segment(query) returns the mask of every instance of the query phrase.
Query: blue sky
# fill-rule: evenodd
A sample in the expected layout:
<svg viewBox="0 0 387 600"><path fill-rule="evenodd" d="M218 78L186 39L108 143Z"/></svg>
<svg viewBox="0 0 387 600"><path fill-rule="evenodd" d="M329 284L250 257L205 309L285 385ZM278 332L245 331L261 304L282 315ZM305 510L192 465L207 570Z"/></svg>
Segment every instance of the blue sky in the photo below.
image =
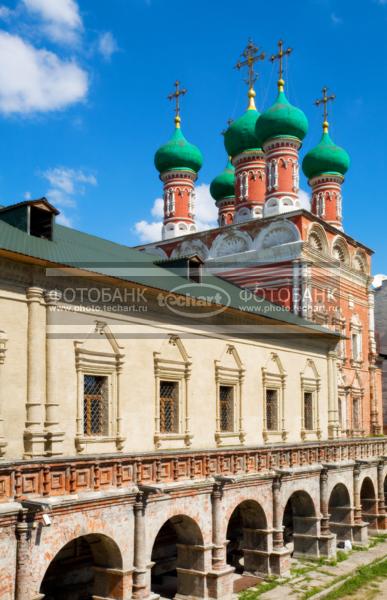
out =
<svg viewBox="0 0 387 600"><path fill-rule="evenodd" d="M0 204L6 204L45 194L62 212L63 223L122 243L135 244L154 235L160 216L161 183L153 164L154 151L173 134L173 110L166 98L178 77L189 90L182 103L183 130L187 138L201 148L205 162L198 181L200 223L207 227L217 216L207 186L224 166L226 158L221 133L229 117L237 118L246 107L246 86L240 73L233 68L250 35L268 55L275 51L279 37L295 49L288 63L287 92L289 99L305 111L311 125L301 154L318 142L321 129L321 111L312 105L324 84L338 96L330 115L332 137L349 151L353 162L344 187L344 222L346 232L374 249L374 273L387 273L386 244L386 213L387 195L384 177L386 172L387 100L386 62L387 58L387 0L279 0L275 2L251 0L92 0L0 0ZM276 73L268 60L261 64L257 92L258 108L266 108L274 101Z"/></svg>

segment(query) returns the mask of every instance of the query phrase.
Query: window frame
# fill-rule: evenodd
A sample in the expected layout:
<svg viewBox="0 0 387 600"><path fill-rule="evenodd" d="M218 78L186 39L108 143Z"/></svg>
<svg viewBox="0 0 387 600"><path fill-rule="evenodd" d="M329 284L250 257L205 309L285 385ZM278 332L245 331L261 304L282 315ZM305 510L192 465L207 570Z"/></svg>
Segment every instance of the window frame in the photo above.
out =
<svg viewBox="0 0 387 600"><path fill-rule="evenodd" d="M192 362L179 336L172 334L168 334L168 343L177 349L179 357L175 359L163 357L161 352L154 352L155 401L154 412L154 444L156 449L163 448L179 448L183 444L187 447L191 446L193 437L190 431L189 406L190 382ZM161 432L160 402L160 381L169 381L178 383L178 431L174 432Z"/></svg>
<svg viewBox="0 0 387 600"><path fill-rule="evenodd" d="M83 375L83 432L85 437L101 437L101 438L109 436L110 430L109 416L111 412L110 403L111 391L110 393L111 383L109 376L103 375L98 375L94 373L88 373L84 372ZM106 426L104 423L100 433L93 432L87 433L86 428L85 413L93 410L90 407L86 412L86 407L89 402L86 405L86 400L90 400L91 396L96 396L96 394L85 394L85 381L86 377L102 378L104 382L101 387L105 387L106 399L101 395L102 412L106 411L105 421L106 419Z"/></svg>
<svg viewBox="0 0 387 600"><path fill-rule="evenodd" d="M81 341L74 341L75 357L75 364L77 376L77 405L75 446L79 453L89 450L93 452L98 451L98 445L101 444L100 448L102 452L111 451L123 451L125 439L122 433L122 421L120 403L121 374L124 362L124 356L111 331L105 322L96 320L93 334L104 335L111 347L112 352L101 352L84 347L87 340ZM105 377L107 381L108 404L107 429L106 433L102 435L85 435L84 430L84 377L88 375Z"/></svg>
<svg viewBox="0 0 387 600"><path fill-rule="evenodd" d="M265 419L266 429L269 433L278 432L279 430L279 425L280 421L279 420L280 410L279 403L280 387L268 386L265 390ZM276 427L269 428L268 423L268 394L270 392L274 392L276 400L275 399L276 405Z"/></svg>
<svg viewBox="0 0 387 600"><path fill-rule="evenodd" d="M243 444L246 436L243 424L243 386L245 370L242 362L234 345L227 345L225 353L232 356L235 366L227 366L220 360L215 360L216 409L216 422L215 439L217 446L236 444ZM223 431L221 427L221 419L220 390L222 386L233 388L233 431Z"/></svg>
<svg viewBox="0 0 387 600"><path fill-rule="evenodd" d="M263 429L262 433L264 442L277 441L286 441L288 433L285 424L285 395L287 374L277 353L270 353L269 363L272 370L274 364L277 371L271 370L267 367L262 367L262 381L263 397L262 401L263 407ZM267 430L266 397L266 389L276 389L278 392L278 430Z"/></svg>
<svg viewBox="0 0 387 600"><path fill-rule="evenodd" d="M315 363L313 359L307 359L305 367L300 376L301 386L300 384L301 396L300 406L301 430L301 438L303 441L317 439L321 439L322 435L322 432L320 424L320 403L321 379ZM312 394L312 429L306 428L305 417L305 394Z"/></svg>

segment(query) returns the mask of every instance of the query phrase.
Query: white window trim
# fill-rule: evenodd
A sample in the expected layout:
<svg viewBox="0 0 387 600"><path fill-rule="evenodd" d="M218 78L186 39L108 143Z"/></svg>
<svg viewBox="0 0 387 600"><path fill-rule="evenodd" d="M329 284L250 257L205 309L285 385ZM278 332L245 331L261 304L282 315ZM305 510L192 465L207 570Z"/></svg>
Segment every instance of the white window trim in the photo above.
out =
<svg viewBox="0 0 387 600"><path fill-rule="evenodd" d="M271 356L271 360L277 364L278 372L270 372L267 367L262 367L263 401L263 438L265 442L276 441L286 441L288 433L285 427L285 401L286 379L287 375L277 354L272 352ZM278 423L279 427L278 431L267 430L266 401L266 391L269 389L276 389L278 393Z"/></svg>
<svg viewBox="0 0 387 600"><path fill-rule="evenodd" d="M363 363L363 342L362 329L361 325L357 323L352 320L350 325L351 351L351 366L356 368L357 367L361 367ZM353 351L355 350L353 340L353 335L357 336L356 337L356 353Z"/></svg>
<svg viewBox="0 0 387 600"><path fill-rule="evenodd" d="M77 376L77 405L75 446L78 452L84 452L89 445L100 444L112 444L111 450L123 451L125 439L122 434L122 418L120 412L120 376L122 369L124 356L113 335L106 323L97 320L94 333L106 336L114 352L100 352L84 348L85 341L74 341L76 370ZM108 433L104 435L88 436L84 434L84 375L91 375L107 377L108 399Z"/></svg>
<svg viewBox="0 0 387 600"><path fill-rule="evenodd" d="M161 352L154 352L155 396L155 424L154 443L156 448L167 447L170 441L181 441L187 447L191 446L193 437L190 431L189 408L189 384L191 373L192 362L184 347L180 338L177 335L169 334L169 343L177 348L181 356L181 360L175 360L162 357ZM178 432L166 433L160 431L160 381L173 381L178 383Z"/></svg>
<svg viewBox="0 0 387 600"><path fill-rule="evenodd" d="M215 440L217 445L243 444L246 437L243 424L243 386L245 370L236 348L232 345L227 345L226 353L233 356L235 363L235 367L223 366L220 360L215 360L216 405L216 423ZM233 387L233 420L234 424L233 431L227 432L221 431L220 422L220 385Z"/></svg>
<svg viewBox="0 0 387 600"><path fill-rule="evenodd" d="M321 380L313 359L308 359L304 371L300 373L301 386L301 437L303 440L316 439L321 439L322 433L320 425L320 400ZM313 399L313 429L305 429L304 416L304 394L307 392L312 393ZM308 378L305 374L306 369L312 370L313 376Z"/></svg>

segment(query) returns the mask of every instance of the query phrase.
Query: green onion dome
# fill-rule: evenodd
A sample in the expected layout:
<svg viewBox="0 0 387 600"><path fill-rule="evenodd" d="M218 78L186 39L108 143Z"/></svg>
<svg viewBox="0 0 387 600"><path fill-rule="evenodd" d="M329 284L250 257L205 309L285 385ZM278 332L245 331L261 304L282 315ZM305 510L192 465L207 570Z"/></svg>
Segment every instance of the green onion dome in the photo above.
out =
<svg viewBox="0 0 387 600"><path fill-rule="evenodd" d="M255 92L251 89L249 92L250 103L248 108L243 115L232 123L226 131L224 135L224 141L226 150L229 156L233 158L245 151L250 150L260 149L256 136L256 124L260 113L256 109L254 101Z"/></svg>
<svg viewBox="0 0 387 600"><path fill-rule="evenodd" d="M324 173L329 173L338 174L344 176L350 165L350 158L347 152L342 148L334 144L328 132L328 124L324 122L324 131L321 140L318 145L305 155L302 166L305 176L309 179Z"/></svg>
<svg viewBox="0 0 387 600"><path fill-rule="evenodd" d="M306 135L308 130L308 122L304 113L296 107L290 104L287 98L280 81L278 96L274 105L262 114L257 121L256 128L256 136L260 145L262 145L268 140L277 137L294 137L302 141Z"/></svg>
<svg viewBox="0 0 387 600"><path fill-rule="evenodd" d="M225 168L212 182L210 186L210 191L211 195L216 201L221 200L226 198L230 198L235 196L235 169L231 162L231 160L229 159Z"/></svg>
<svg viewBox="0 0 387 600"><path fill-rule="evenodd" d="M203 157L198 147L188 142L181 131L179 117L176 120L176 128L171 140L157 150L154 160L156 168L160 173L170 170L182 170L189 169L196 173L199 171L203 163Z"/></svg>

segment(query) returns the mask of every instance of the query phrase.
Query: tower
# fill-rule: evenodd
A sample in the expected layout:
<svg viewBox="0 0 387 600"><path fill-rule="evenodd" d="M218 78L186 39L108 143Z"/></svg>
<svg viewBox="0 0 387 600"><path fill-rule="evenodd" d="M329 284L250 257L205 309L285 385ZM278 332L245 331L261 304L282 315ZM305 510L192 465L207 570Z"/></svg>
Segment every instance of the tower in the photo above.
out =
<svg viewBox="0 0 387 600"><path fill-rule="evenodd" d="M240 70L243 66L248 68L248 80L247 78L249 103L246 112L231 124L225 133L225 146L235 168L235 211L234 222L237 223L262 217L262 211L265 198L266 179L266 171L264 154L257 140L255 129L259 114L255 105L255 95L254 84L257 78L254 68L255 63L265 57L264 53L259 54L258 48L250 40L242 55L243 60L238 61L236 68Z"/></svg>
<svg viewBox="0 0 387 600"><path fill-rule="evenodd" d="M218 210L218 222L219 226L229 225L233 223L234 219L235 205L235 169L229 157L226 167L212 182L210 186L210 192L216 203Z"/></svg>
<svg viewBox="0 0 387 600"><path fill-rule="evenodd" d="M339 229L342 229L342 194L341 187L344 181L344 176L350 166L350 159L348 153L342 148L334 144L329 134L328 112L327 107L328 102L335 99L334 95L328 96L326 86L323 90L323 97L314 103L318 106L323 104L324 108L323 134L321 140L317 146L305 155L303 162L303 170L312 189L312 213Z"/></svg>
<svg viewBox="0 0 387 600"><path fill-rule="evenodd" d="M186 140L181 129L180 104L180 96L186 94L187 89L180 89L180 81L175 81L176 90L167 97L171 100L175 100L175 131L170 141L158 149L155 155L155 165L160 174L160 178L164 185L164 215L162 233L162 239L166 239L196 232L197 230L194 217L194 211L195 193L194 184L203 161L202 154L198 148Z"/></svg>
<svg viewBox="0 0 387 600"><path fill-rule="evenodd" d="M269 216L293 210L299 206L298 196L299 188L299 158L298 153L308 129L308 122L304 113L299 109L291 105L286 96L284 89L285 83L283 77L283 59L291 53L292 49L283 50L283 41L279 41L279 54L271 56L271 61L279 61L278 95L275 104L262 114L256 122L256 135L259 143L263 148L265 153L267 172L266 201L264 211L264 216Z"/></svg>

